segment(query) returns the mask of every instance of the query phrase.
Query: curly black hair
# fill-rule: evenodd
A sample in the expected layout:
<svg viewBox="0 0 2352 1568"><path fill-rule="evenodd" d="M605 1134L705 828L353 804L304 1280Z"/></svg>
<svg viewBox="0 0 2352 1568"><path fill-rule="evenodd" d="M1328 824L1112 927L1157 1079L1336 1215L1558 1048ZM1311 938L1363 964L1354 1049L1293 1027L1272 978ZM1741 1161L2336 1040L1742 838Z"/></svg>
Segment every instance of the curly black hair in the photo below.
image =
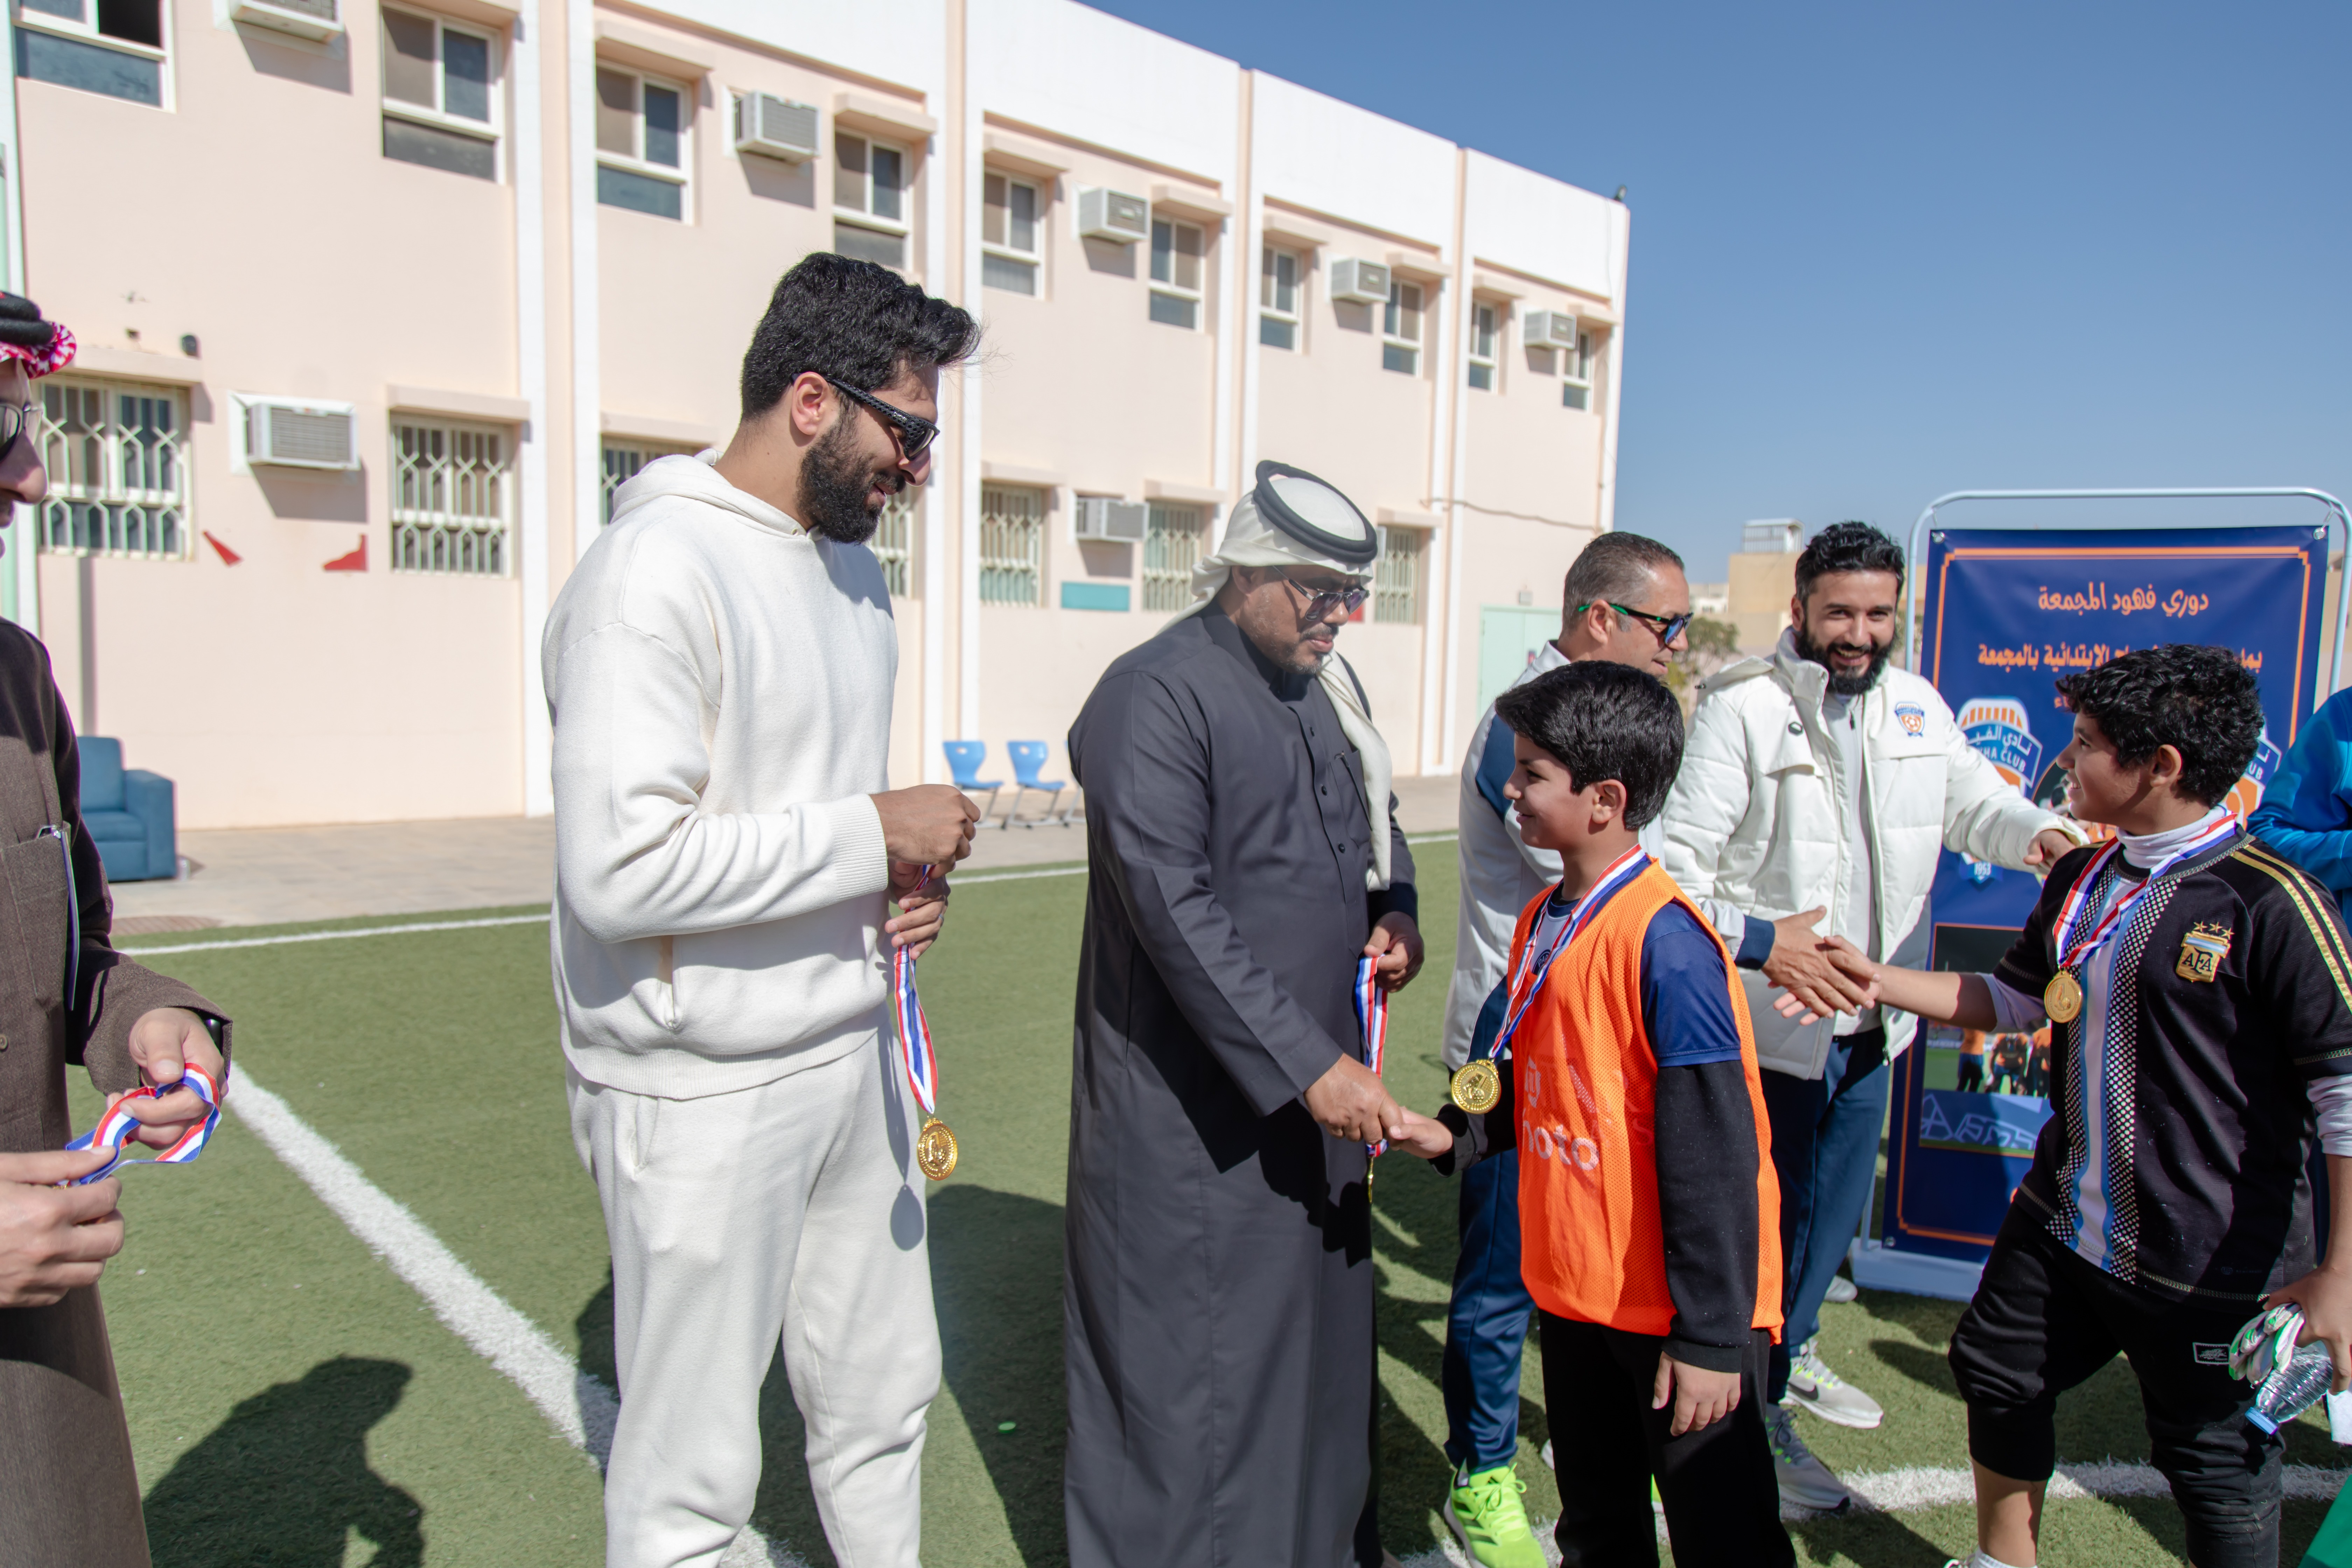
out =
<svg viewBox="0 0 2352 1568"><path fill-rule="evenodd" d="M2258 685L2232 648L2175 643L2126 653L2095 668L2062 677L2054 682L2058 694L2075 713L2094 718L2125 765L2142 763L2167 743L2177 749L2185 763L2178 793L2210 806L2221 802L2253 761L2265 723Z"/></svg>
<svg viewBox="0 0 2352 1568"><path fill-rule="evenodd" d="M1822 530L1807 545L1795 564L1794 590L1801 602L1808 597L1815 581L1826 574L1864 572L1890 572L1900 584L1907 573L1903 551L1893 539L1866 522L1847 520Z"/></svg>
<svg viewBox="0 0 2352 1568"><path fill-rule="evenodd" d="M1567 768L1571 784L1580 791L1605 779L1620 781L1626 792L1625 826L1638 830L1657 816L1678 771L1685 739L1682 714L1675 699L1663 683L1642 670L1604 660L1586 660L1560 667L1501 694L1494 704L1497 720L1549 753Z"/></svg>
<svg viewBox="0 0 2352 1568"><path fill-rule="evenodd" d="M969 358L978 346L980 329L970 313L928 293L881 265L826 252L806 256L781 278L741 363L740 414L751 420L774 407L798 375L813 371L840 384L868 393L890 384L904 370L950 366Z"/></svg>

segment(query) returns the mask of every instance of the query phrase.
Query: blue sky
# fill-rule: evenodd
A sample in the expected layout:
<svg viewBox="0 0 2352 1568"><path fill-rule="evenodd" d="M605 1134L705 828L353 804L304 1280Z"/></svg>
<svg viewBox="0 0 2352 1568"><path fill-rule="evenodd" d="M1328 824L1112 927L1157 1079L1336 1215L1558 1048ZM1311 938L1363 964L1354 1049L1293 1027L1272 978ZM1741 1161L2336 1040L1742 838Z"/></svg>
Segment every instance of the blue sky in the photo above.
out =
<svg viewBox="0 0 2352 1568"><path fill-rule="evenodd" d="M1106 11L1602 194L1627 184L1633 220L1617 525L1668 541L1700 578L1719 578L1744 518L1867 519L1903 537L1927 500L1958 488L2280 484L2352 489L2347 326L2352 316L2352 118L2329 101L2352 45L2352 7L2313 6L1494 5L1467 30L1446 9L1372 0L1342 7L1217 0L1107 0ZM2320 515L2296 502L2132 515L2288 522ZM2081 516L2010 509L1998 521Z"/></svg>

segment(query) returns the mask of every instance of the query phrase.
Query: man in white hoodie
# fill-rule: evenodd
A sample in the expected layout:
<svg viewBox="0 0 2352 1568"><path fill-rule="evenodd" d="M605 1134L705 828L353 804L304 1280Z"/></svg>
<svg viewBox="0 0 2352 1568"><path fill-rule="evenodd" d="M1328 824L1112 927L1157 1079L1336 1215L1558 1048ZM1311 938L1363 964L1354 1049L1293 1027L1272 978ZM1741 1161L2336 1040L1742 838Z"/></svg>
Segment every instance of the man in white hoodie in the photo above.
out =
<svg viewBox="0 0 2352 1568"><path fill-rule="evenodd" d="M542 653L553 731L559 877L551 942L574 1144L599 1187L614 1263L615 1355L623 1403L605 1480L610 1568L715 1565L750 1515L761 1470L758 1394L780 1342L806 1427L810 1482L836 1560L848 1568L911 1568L918 1562L920 1455L940 1367L913 1141L919 1116L887 1014L892 946L921 951L940 931L947 891L936 875L968 852L975 809L950 785L888 790L886 769L897 649L884 575L865 544L891 495L928 479L940 368L968 358L979 333L971 317L876 265L817 254L782 277L742 364L741 424L721 457L661 458L619 490L613 521L570 579L550 616Z"/></svg>

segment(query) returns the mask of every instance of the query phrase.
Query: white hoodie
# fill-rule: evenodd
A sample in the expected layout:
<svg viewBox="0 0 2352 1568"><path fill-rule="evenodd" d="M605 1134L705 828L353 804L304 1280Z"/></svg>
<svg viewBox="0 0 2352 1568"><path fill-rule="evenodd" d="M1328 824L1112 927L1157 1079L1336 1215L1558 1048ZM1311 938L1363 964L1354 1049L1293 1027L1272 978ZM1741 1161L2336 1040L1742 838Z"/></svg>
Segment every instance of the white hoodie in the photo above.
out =
<svg viewBox="0 0 2352 1568"><path fill-rule="evenodd" d="M583 1079L633 1093L680 1100L739 1091L838 1058L872 1039L886 1016L887 963L880 943L889 866L872 793L885 790L897 647L885 578L868 549L813 537L786 514L727 483L706 460L678 455L652 462L617 492L614 520L569 579L550 615L541 655L552 722L558 867L551 942L564 1053Z"/></svg>

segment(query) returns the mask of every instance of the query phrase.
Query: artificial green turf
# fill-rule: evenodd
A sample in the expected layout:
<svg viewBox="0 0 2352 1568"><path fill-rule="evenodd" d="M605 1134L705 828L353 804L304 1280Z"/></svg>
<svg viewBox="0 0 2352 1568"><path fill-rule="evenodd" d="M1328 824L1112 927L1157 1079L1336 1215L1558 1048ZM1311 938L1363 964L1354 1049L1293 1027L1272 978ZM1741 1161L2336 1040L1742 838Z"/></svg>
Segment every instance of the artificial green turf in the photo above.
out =
<svg viewBox="0 0 2352 1568"><path fill-rule="evenodd" d="M350 1561L394 1563L593 1563L601 1531L593 1472L500 1376L449 1333L230 1117L200 1165L129 1177L133 1243L107 1290L160 1564L343 1560L325 1538L355 1530ZM238 1061L435 1231L488 1283L610 1380L610 1286L595 1194L570 1148L541 924L159 955L237 1019ZM923 994L941 1047L941 1105L963 1145L959 1172L931 1191L931 1249L947 1375L925 1453L925 1535L932 1563L984 1565L1065 1563L1059 1494L1063 1439L1060 1258L1073 986L1085 879L1070 875L972 884L959 892L946 938L922 963ZM1375 1183L1383 1409L1382 1526L1391 1549L1410 1556L1437 1539L1446 1469L1437 1367L1454 1244L1454 1187L1410 1157L1389 1156ZM1876 1293L1824 1313L1824 1355L1889 1409L1879 1431L1851 1433L1804 1418L1816 1450L1841 1470L1966 1465L1962 1417L1940 1354L1958 1305ZM1436 1036L1454 936L1454 857L1435 844L1419 854L1430 961L1392 1010L1388 1075L1402 1099L1431 1110L1444 1093ZM1958 1507L1794 1526L1803 1562L1931 1565L1971 1544L1970 1512ZM2171 1561L2181 1542L2168 1501L2087 1501L2050 1509L2044 1559L2134 1565ZM766 1468L754 1522L816 1564L830 1563L800 1462L800 1425L779 1367L763 1399ZM2120 1363L2062 1405L2060 1452L2068 1459L2146 1458L2137 1392ZM1533 1348L1525 1369L1520 1468L1537 1517L1557 1511L1557 1490L1535 1455L1549 1431ZM2336 1467L2338 1453L2307 1426L2294 1434L2291 1460ZM2324 1509L2289 1504L2286 1563L2294 1563ZM396 1492L419 1510L421 1547L400 1529Z"/></svg>

